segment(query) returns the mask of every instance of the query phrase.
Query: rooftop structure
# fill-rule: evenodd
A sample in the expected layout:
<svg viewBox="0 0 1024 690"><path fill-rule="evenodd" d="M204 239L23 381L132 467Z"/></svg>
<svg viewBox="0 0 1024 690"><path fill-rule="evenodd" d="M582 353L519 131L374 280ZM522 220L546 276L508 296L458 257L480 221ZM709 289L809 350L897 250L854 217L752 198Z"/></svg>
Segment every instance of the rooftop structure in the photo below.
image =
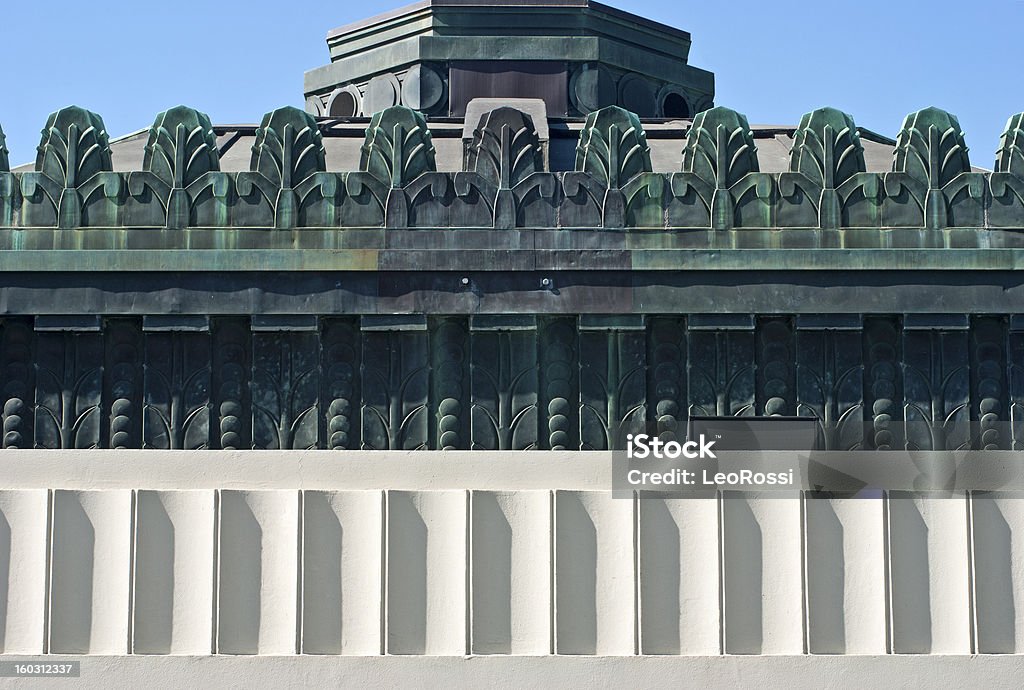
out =
<svg viewBox="0 0 1024 690"><path fill-rule="evenodd" d="M428 0L333 30L327 35L331 64L306 73L306 108L311 114L344 117L367 115L401 104L432 116L463 117L472 98L540 98L553 118L580 117L608 105L619 105L645 117L687 117L711 106L714 94L713 74L688 65L690 34L589 0L544 1L498 0L482 1Z"/></svg>
<svg viewBox="0 0 1024 690"><path fill-rule="evenodd" d="M645 687L683 676L697 683L819 686L823 677L891 684L893 677L999 686L1024 669L1024 473L1017 472L1024 434L1024 113L1010 117L994 162L971 157L956 116L928 106L907 116L895 141L861 128L849 114L823 107L788 125L750 125L743 114L714 104L711 75L687 65L688 34L581 0L477 4L448 1L422 3L330 33L331 64L306 75L306 109L280 107L250 125L220 124L184 105L159 114L150 128L110 142L100 116L76 106L59 109L45 123L35 165L9 171L0 133L0 420L3 448L15 449L0 472L0 655L85 655L97 675L181 686L340 683L503 685L621 682ZM720 462L795 464L800 482L762 492L723 484L686 496L613 485L629 433L681 441L737 419L786 436L796 424L810 441L794 450L729 449L722 433ZM880 482L857 481L859 467L882 468Z"/></svg>

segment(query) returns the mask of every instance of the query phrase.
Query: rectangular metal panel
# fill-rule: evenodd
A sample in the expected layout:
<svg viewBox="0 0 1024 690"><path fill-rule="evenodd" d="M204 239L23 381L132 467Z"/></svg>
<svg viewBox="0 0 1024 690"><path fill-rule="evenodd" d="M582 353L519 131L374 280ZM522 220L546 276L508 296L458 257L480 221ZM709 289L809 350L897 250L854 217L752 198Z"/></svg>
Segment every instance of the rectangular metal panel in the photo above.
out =
<svg viewBox="0 0 1024 690"><path fill-rule="evenodd" d="M451 63L449 74L450 109L453 117L465 116L467 103L474 98L540 98L545 102L548 114L555 117L567 115L568 109L568 69L566 63L554 61L526 61L493 60L489 61L455 61Z"/></svg>

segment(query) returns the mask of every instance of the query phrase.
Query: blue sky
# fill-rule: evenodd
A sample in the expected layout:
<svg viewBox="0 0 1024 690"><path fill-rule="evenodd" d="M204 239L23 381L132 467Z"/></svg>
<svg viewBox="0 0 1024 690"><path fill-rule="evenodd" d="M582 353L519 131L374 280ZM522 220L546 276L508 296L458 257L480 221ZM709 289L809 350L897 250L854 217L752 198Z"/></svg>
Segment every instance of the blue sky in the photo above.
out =
<svg viewBox="0 0 1024 690"><path fill-rule="evenodd" d="M865 0L854 3L817 3L801 0L715 2L651 0L612 0L612 5L692 32L691 64L716 72L717 102L745 113L751 123L792 124L805 112L828 104L852 114L858 124L894 137L906 113L934 104L959 116L975 165L990 168L1006 118L1024 109L1024 70L1021 66L1021 44L1024 40L1024 0L931 1ZM5 50L0 102L0 123L6 134L13 164L31 161L48 113L68 104L80 105L101 114L112 137L150 126L157 112L181 103L198 108L220 123L258 122L263 113L281 105L302 105L302 73L329 61L324 37L329 29L406 3L384 0L283 3L260 0L180 0L172 3L52 2L8 2L0 12Z"/></svg>

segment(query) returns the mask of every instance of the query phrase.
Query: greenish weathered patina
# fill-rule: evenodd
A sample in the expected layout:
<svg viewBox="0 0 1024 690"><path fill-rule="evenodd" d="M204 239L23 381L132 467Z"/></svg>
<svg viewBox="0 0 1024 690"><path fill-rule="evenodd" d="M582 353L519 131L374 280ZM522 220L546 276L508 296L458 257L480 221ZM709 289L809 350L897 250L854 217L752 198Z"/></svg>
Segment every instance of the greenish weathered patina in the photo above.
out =
<svg viewBox="0 0 1024 690"><path fill-rule="evenodd" d="M972 168L957 118L933 107L909 114L895 143L858 128L851 116L827 107L806 114L796 128L752 128L743 114L712 104L712 75L686 66L689 35L584 0L496 1L432 0L334 33L328 39L334 63L307 76L308 112L285 107L266 114L258 126L217 127L203 114L182 105L160 114L124 160L115 158L101 117L78 107L61 108L48 119L34 169L10 171L0 130L0 417L4 448L607 449L640 430L681 438L692 416L795 415L814 419L826 449L1024 449L1024 113L1010 118L991 173ZM538 86L530 101L493 99L493 78ZM456 104L476 98L473 122L451 121ZM669 104L688 111L662 123ZM317 116L347 110L369 118Z"/></svg>
<svg viewBox="0 0 1024 690"><path fill-rule="evenodd" d="M0 191L0 217L9 228L91 229L90 243L110 244L101 228L225 229L516 228L586 231L619 229L655 235L661 248L693 249L702 244L692 233L668 242L666 231L706 229L780 232L713 236L703 245L728 248L806 246L856 248L861 246L928 247L936 246L993 247L1015 244L1016 239L998 231L1019 229L1024 208L1021 192L1020 116L1011 117L992 174L973 170L956 117L931 107L908 116L899 136L891 172L866 172L853 118L828 108L807 114L796 131L788 173L760 173L753 137L745 117L721 106L699 114L688 128L678 173L653 173L642 121L615 105L590 114L580 134L574 172L545 172L534 144L523 147L514 136L532 136L524 114L500 125L488 110L477 130L492 128L492 180L479 179L483 138L466 151L474 169L454 173L437 171L429 126L420 113L397 105L378 113L369 123L358 171L327 172L322 136L315 118L292 107L268 113L259 127L249 172L220 172L213 128L206 116L181 106L159 116L150 132L142 171L114 172L101 117L77 107L54 112L45 130L34 172L16 173ZM886 234L894 232L913 244L887 245ZM507 157L509 180L501 178L503 155ZM298 235L294 247L301 248L310 240ZM502 144L504 126L513 138Z"/></svg>
<svg viewBox="0 0 1024 690"><path fill-rule="evenodd" d="M349 116L366 115L400 103L433 115L462 115L465 102L462 79L468 77L478 92L494 74L532 74L548 82L559 94L549 94L549 111L556 116L581 115L608 105L619 105L649 117L686 117L711 105L714 95L713 74L688 65L690 34L589 0L531 3L497 0L474 3L427 0L329 32L327 39L332 63L306 73L305 88L308 110L315 115ZM515 97L508 78L499 78L503 92L494 96Z"/></svg>

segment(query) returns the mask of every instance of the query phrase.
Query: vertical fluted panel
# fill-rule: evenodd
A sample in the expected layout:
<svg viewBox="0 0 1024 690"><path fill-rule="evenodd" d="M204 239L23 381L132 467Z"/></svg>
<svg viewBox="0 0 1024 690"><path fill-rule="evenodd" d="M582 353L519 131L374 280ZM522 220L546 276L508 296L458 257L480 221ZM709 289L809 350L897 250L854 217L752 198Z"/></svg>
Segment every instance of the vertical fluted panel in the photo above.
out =
<svg viewBox="0 0 1024 690"><path fill-rule="evenodd" d="M218 565L217 652L225 654L295 654L298 648L299 556L299 492L282 490L264 491L222 490L220 494L219 544Z"/></svg>
<svg viewBox="0 0 1024 690"><path fill-rule="evenodd" d="M85 491L57 490L53 492L52 551L50 566L50 605L49 652L61 654L125 654L129 646L129 606L131 586L132 492L127 490Z"/></svg>
<svg viewBox="0 0 1024 690"><path fill-rule="evenodd" d="M540 408L542 413L541 447L553 450L574 450L580 448L579 427L579 395L578 348L576 327L572 319L554 318L544 322L539 335L541 366Z"/></svg>
<svg viewBox="0 0 1024 690"><path fill-rule="evenodd" d="M627 655L636 653L635 560L634 501L613 498L609 492L585 491L556 491L555 499L555 652L559 654Z"/></svg>
<svg viewBox="0 0 1024 690"><path fill-rule="evenodd" d="M1003 420L1007 420L1007 377L1006 358L1007 338L1005 321L1001 318L979 317L972 319L970 339L970 374L971 420L977 428L973 430L974 440L971 447L982 450L995 450L1008 448L1010 443L1009 430Z"/></svg>
<svg viewBox="0 0 1024 690"><path fill-rule="evenodd" d="M796 411L796 351L792 319L772 317L759 319L757 325L757 415L762 416L793 416Z"/></svg>
<svg viewBox="0 0 1024 690"><path fill-rule="evenodd" d="M322 337L322 392L321 409L325 410L326 434L321 434L322 446L334 450L354 449L359 447L359 428L358 419L360 346L358 332L354 324L349 321L332 319L325 322Z"/></svg>
<svg viewBox="0 0 1024 690"><path fill-rule="evenodd" d="M3 448L31 448L33 444L32 421L32 409L34 400L33 341L33 332L27 324L19 320L9 319L4 321L2 333L2 349L0 355L3 365L2 379L3 385L2 398Z"/></svg>
<svg viewBox="0 0 1024 690"><path fill-rule="evenodd" d="M686 402L687 390L687 352L685 322L682 318L651 318L648 334L647 401L648 415L653 415L660 437L665 441L684 438L686 434L686 425L688 410Z"/></svg>
<svg viewBox="0 0 1024 690"><path fill-rule="evenodd" d="M215 495L213 491L143 491L137 491L133 603L133 652L137 654L209 654L212 649L214 587L213 582L215 546Z"/></svg>
<svg viewBox="0 0 1024 690"><path fill-rule="evenodd" d="M866 447L879 450L901 449L905 438L901 423L903 419L903 386L901 344L899 336L900 325L896 317L877 317L864 320L864 384L865 420L867 428Z"/></svg>
<svg viewBox="0 0 1024 690"><path fill-rule="evenodd" d="M215 427L213 436L217 447L224 449L238 449L251 448L250 422L252 416L246 414L250 403L249 387L251 358L250 351L251 346L248 322L243 319L220 319L213 323L214 350L213 359L213 395Z"/></svg>
<svg viewBox="0 0 1024 690"><path fill-rule="evenodd" d="M552 593L551 588L551 493L547 491L516 491L512 492L472 491L471 496L471 651L475 654L550 654L552 641L551 618Z"/></svg>
<svg viewBox="0 0 1024 690"><path fill-rule="evenodd" d="M887 622L885 533L885 507L882 499L815 496L805 501L805 531L807 578L806 590L808 630L808 651L813 654L886 654Z"/></svg>
<svg viewBox="0 0 1024 690"><path fill-rule="evenodd" d="M746 492L726 492L722 503L724 651L728 654L798 654L804 651L803 572L801 553L801 500L797 491L784 497Z"/></svg>
<svg viewBox="0 0 1024 690"><path fill-rule="evenodd" d="M387 491L387 654L463 655L467 652L467 521L468 498L465 491Z"/></svg>
<svg viewBox="0 0 1024 690"><path fill-rule="evenodd" d="M142 364L143 360L141 331L137 323L129 321L111 321L106 330L106 389L105 394L107 402L106 417L108 421L109 433L106 447L114 449L140 448L142 432Z"/></svg>
<svg viewBox="0 0 1024 690"><path fill-rule="evenodd" d="M0 490L0 654L39 654L45 651L45 615L47 594L46 586L49 498L46 490Z"/></svg>
<svg viewBox="0 0 1024 690"><path fill-rule="evenodd" d="M640 635L640 654L716 655L721 653L721 628L720 585L721 581L720 500L714 491L704 495L684 498L663 498L649 497L638 501L638 572Z"/></svg>
<svg viewBox="0 0 1024 690"><path fill-rule="evenodd" d="M965 654L972 653L969 572L967 499L962 493L948 497L930 497L893 493L889 499L889 520L888 533L890 553L892 651L896 653L925 653Z"/></svg>
<svg viewBox="0 0 1024 690"><path fill-rule="evenodd" d="M372 655L382 653L384 507L382 491L303 491L302 523L302 652L306 654L335 654Z"/></svg>

